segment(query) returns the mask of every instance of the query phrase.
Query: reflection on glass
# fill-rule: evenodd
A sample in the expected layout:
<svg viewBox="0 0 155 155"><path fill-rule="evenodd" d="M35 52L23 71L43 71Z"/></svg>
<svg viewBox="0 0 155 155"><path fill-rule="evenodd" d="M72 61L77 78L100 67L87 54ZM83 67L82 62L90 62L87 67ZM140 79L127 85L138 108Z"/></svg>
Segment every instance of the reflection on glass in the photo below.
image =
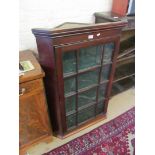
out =
<svg viewBox="0 0 155 155"><path fill-rule="evenodd" d="M93 47L84 48L80 49L79 54L79 68L80 70L88 68L96 65L100 65L101 61L102 46L91 46Z"/></svg>
<svg viewBox="0 0 155 155"><path fill-rule="evenodd" d="M114 49L114 43L107 43L109 44L105 44L104 49L104 54L103 63L107 63L111 62Z"/></svg>
<svg viewBox="0 0 155 155"><path fill-rule="evenodd" d="M111 65L106 65L102 67L101 80L101 82L109 79L109 77L111 69Z"/></svg>
<svg viewBox="0 0 155 155"><path fill-rule="evenodd" d="M98 69L96 70L87 72L80 75L79 74L78 81L79 81L78 85L78 89L84 88L98 83L98 78L99 70Z"/></svg>
<svg viewBox="0 0 155 155"><path fill-rule="evenodd" d="M76 125L76 114L72 114L72 115L67 116L67 128L70 128Z"/></svg>
<svg viewBox="0 0 155 155"><path fill-rule="evenodd" d="M74 92L76 89L75 77L73 77L71 78L65 79L64 82L64 88L65 94L72 92Z"/></svg>
<svg viewBox="0 0 155 155"><path fill-rule="evenodd" d="M76 70L76 61L75 52L73 51L69 51L71 52L64 52L63 55L63 72L64 74L67 73L75 72Z"/></svg>
<svg viewBox="0 0 155 155"><path fill-rule="evenodd" d="M103 84L99 86L98 99L99 101L105 98L107 86L107 83Z"/></svg>
<svg viewBox="0 0 155 155"><path fill-rule="evenodd" d="M82 93L79 93L78 96L78 107L79 107L83 106L92 102L95 102L96 100L96 88L92 88L94 89L91 89Z"/></svg>
<svg viewBox="0 0 155 155"><path fill-rule="evenodd" d="M76 96L70 96L72 97L67 97L65 100L66 113L67 112L69 112L75 110L76 104Z"/></svg>
<svg viewBox="0 0 155 155"><path fill-rule="evenodd" d="M89 107L79 111L78 116L78 123L81 123L89 119L94 117L95 115L95 108L96 107L92 106L90 107Z"/></svg>
<svg viewBox="0 0 155 155"><path fill-rule="evenodd" d="M96 111L96 115L100 114L104 112L104 101L100 101L97 105Z"/></svg>

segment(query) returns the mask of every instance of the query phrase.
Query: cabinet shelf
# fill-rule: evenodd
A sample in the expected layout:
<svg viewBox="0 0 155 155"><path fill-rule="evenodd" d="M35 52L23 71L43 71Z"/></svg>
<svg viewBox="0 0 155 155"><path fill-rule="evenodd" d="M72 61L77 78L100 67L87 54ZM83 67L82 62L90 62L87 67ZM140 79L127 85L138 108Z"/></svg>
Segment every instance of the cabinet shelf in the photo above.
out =
<svg viewBox="0 0 155 155"><path fill-rule="evenodd" d="M120 54L119 55L123 53L127 50L130 49L130 48L135 46L135 36L133 36L125 40L123 40L120 44L120 53L119 51Z"/></svg>
<svg viewBox="0 0 155 155"><path fill-rule="evenodd" d="M117 60L121 59L122 58L127 57L131 55L134 55L135 47L131 47L125 50L120 54L118 55Z"/></svg>
<svg viewBox="0 0 155 155"><path fill-rule="evenodd" d="M132 75L130 76L125 78L117 81L113 83L113 89L112 87L111 97L118 94L119 93L120 93L130 88L134 87L135 83L134 77L136 76Z"/></svg>
<svg viewBox="0 0 155 155"><path fill-rule="evenodd" d="M117 62L116 66L117 68L123 66L123 65L127 65L131 63L135 63L135 56L133 55L125 58L123 58L118 61Z"/></svg>
<svg viewBox="0 0 155 155"><path fill-rule="evenodd" d="M90 90L94 88L99 87L99 86L104 84L108 84L109 80L105 80L105 81L100 82L100 84L92 85L85 88L81 89L76 92L71 92L67 94L65 94L65 98L67 98L73 96L77 94L82 93L86 91Z"/></svg>
<svg viewBox="0 0 155 155"><path fill-rule="evenodd" d="M131 74L126 76L125 76L121 78L114 80L113 83L115 83L121 80L123 80L130 77L134 76L136 74Z"/></svg>
<svg viewBox="0 0 155 155"><path fill-rule="evenodd" d="M134 61L135 58L135 54L133 54L133 55L125 57L126 58L122 58L118 60L117 59L117 63L118 63L122 62L126 60L126 64L127 63L131 61Z"/></svg>
<svg viewBox="0 0 155 155"><path fill-rule="evenodd" d="M134 58L131 58L127 60L128 59L126 59L122 61L117 62L115 74L114 83L115 81L116 80L117 80L125 78L131 75L135 74L135 63Z"/></svg>
<svg viewBox="0 0 155 155"><path fill-rule="evenodd" d="M68 73L64 74L64 79L67 78L71 77L76 76L79 74L87 73L87 72L95 70L103 66L106 66L112 64L112 62L107 62L109 63L103 63L102 65L98 65L91 67L81 70L80 70L76 73Z"/></svg>

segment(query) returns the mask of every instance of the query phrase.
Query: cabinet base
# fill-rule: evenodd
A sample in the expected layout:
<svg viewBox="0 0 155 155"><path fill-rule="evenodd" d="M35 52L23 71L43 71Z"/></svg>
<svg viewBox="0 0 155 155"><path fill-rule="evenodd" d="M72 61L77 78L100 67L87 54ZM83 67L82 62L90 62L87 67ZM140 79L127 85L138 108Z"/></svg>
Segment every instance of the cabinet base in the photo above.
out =
<svg viewBox="0 0 155 155"><path fill-rule="evenodd" d="M61 139L64 139L78 133L83 130L101 121L102 121L107 118L106 114L102 115L100 115L95 118L88 121L88 122L81 125L75 129L74 129L70 131L69 131L63 135L64 136L57 134L59 135L54 135L57 137Z"/></svg>

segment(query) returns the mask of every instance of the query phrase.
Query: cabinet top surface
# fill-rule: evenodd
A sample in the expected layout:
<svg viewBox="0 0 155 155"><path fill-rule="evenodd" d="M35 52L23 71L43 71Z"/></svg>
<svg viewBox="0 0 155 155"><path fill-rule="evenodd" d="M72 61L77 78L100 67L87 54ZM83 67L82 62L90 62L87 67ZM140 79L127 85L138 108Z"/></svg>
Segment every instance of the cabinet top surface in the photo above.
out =
<svg viewBox="0 0 155 155"><path fill-rule="evenodd" d="M19 61L25 61L27 60L31 61L31 62L34 67L34 69L30 71L24 73L24 75L20 76L19 79L19 83L21 83L33 80L44 77L44 73L41 67L40 66L40 65L35 57L32 52L33 51L22 51L20 52L19 53Z"/></svg>
<svg viewBox="0 0 155 155"><path fill-rule="evenodd" d="M56 30L65 29L75 28L87 26L91 25L88 23L80 23L70 22L66 22L64 23L60 25L59 25L52 30Z"/></svg>
<svg viewBox="0 0 155 155"><path fill-rule="evenodd" d="M126 21L131 20L135 20L135 16L123 16L113 12L96 12L94 15L97 17L108 19L112 21L116 21L114 22L120 21L124 21L122 20Z"/></svg>
<svg viewBox="0 0 155 155"><path fill-rule="evenodd" d="M97 12L93 15L95 15L96 19L104 19L102 20L98 23L100 23L102 21L103 23L103 20L107 22L108 21L115 22L122 21L126 21L128 24L122 29L125 30L134 30L135 28L135 17L134 15L130 16L124 16L117 14L113 12Z"/></svg>
<svg viewBox="0 0 155 155"><path fill-rule="evenodd" d="M36 28L32 29L32 33L33 31L34 35L47 36L56 36L73 33L79 33L91 31L102 30L111 29L120 28L120 29L124 27L127 23L126 21L119 21L115 22L111 22L101 23L94 24L96 23L90 24L92 23L77 23L67 22L60 25L54 28L50 29L40 28Z"/></svg>

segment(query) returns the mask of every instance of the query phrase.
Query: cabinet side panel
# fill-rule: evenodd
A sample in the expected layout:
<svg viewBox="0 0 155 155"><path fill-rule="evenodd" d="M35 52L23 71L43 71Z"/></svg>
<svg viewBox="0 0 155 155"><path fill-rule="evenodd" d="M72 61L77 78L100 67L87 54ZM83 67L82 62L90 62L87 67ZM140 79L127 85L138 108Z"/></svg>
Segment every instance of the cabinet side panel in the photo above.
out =
<svg viewBox="0 0 155 155"><path fill-rule="evenodd" d="M19 114L20 117L19 124L20 139L21 147L28 145L37 141L42 137L50 135L50 128L48 120L46 108L45 103L46 105L45 101L43 89L39 89L41 90L31 92L20 97L19 99L20 103L19 108L20 109Z"/></svg>
<svg viewBox="0 0 155 155"><path fill-rule="evenodd" d="M49 38L36 36L37 45L38 49L39 57L39 61L45 73L44 84L45 82L45 88L47 99L48 107L50 115L51 124L52 124L53 131L59 131L60 116L60 110L58 107L59 102L59 98L57 88L57 82L55 66L55 61L54 50L52 44L52 40Z"/></svg>
<svg viewBox="0 0 155 155"><path fill-rule="evenodd" d="M120 37L118 37L115 41L115 48L113 58L113 62L111 72L111 74L109 78L109 82L107 94L107 98L109 101L110 94L111 96L112 84L115 72L116 64L116 62L119 50L120 42ZM105 105L106 113L107 111L108 103L108 101Z"/></svg>

